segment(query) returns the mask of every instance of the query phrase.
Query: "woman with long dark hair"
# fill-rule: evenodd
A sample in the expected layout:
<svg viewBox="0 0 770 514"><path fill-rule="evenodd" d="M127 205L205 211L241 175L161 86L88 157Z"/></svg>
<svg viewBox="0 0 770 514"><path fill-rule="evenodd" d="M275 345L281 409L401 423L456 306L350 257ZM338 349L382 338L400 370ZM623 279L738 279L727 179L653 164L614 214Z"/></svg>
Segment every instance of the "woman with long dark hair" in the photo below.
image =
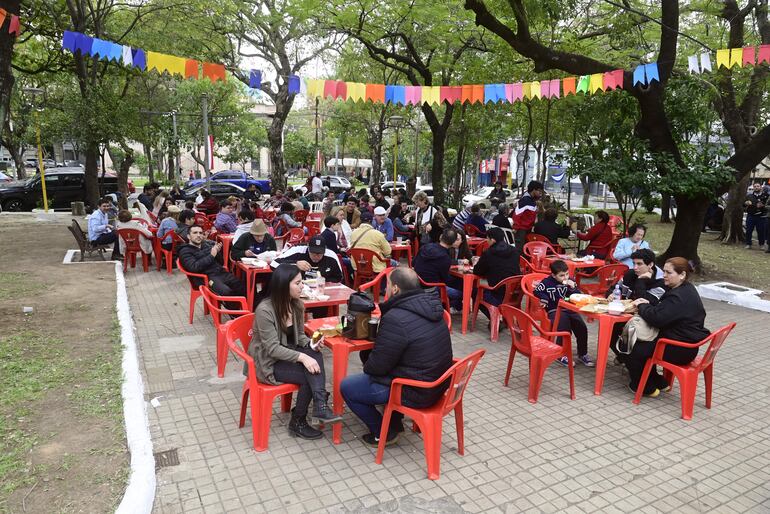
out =
<svg viewBox="0 0 770 514"><path fill-rule="evenodd" d="M313 401L312 419L314 423L329 423L341 420L341 416L334 415L327 404L328 394L325 388L325 378L323 358L319 350L311 348L311 342L304 332L304 307L300 299L302 288L302 274L295 264L282 264L273 271L269 287L269 294L260 302L255 311L253 335L248 351L254 359L257 377L262 382L275 385L282 383L292 383L300 386L288 429L291 436L307 439L319 439L323 433L307 424L308 405Z"/></svg>
<svg viewBox="0 0 770 514"><path fill-rule="evenodd" d="M579 240L589 241L588 246L582 251L578 255L592 255L598 258L602 259L606 258L608 245L613 241L614 237L612 230L609 224L610 216L605 210L599 210L594 213L597 220L595 225L586 232L577 232L576 235Z"/></svg>

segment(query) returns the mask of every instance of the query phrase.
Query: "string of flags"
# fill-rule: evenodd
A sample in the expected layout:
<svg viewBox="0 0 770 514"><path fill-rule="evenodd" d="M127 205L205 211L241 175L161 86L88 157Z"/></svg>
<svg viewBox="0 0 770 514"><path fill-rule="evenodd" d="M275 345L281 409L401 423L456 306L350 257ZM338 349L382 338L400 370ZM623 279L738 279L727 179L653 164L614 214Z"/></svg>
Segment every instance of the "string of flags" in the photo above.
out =
<svg viewBox="0 0 770 514"><path fill-rule="evenodd" d="M10 15L10 19L8 29L8 33L17 36L20 34L20 21L19 16L8 12L4 9L0 7L0 27L2 27L4 23L6 18Z"/></svg>
<svg viewBox="0 0 770 514"><path fill-rule="evenodd" d="M303 94L310 100L330 98L337 100L368 101L404 105L455 103L512 103L526 99L545 99L560 98L581 93L585 95L624 88L625 70L618 69L602 73L528 82L442 86L410 86L377 84L317 79L305 79L293 74L287 77L289 94ZM199 61L135 48L88 36L79 32L65 31L62 40L62 48L83 55L88 55L146 71L155 71L192 79L207 78L213 82L226 80L225 65ZM770 64L770 45L760 45L757 53L753 47L716 50L716 68L750 65ZM645 86L660 80L658 62L638 65L630 74L631 86ZM706 52L688 57L688 72L693 73L712 71L711 54ZM249 88L260 89L262 82L261 70L247 70ZM0 9L0 23L5 13Z"/></svg>

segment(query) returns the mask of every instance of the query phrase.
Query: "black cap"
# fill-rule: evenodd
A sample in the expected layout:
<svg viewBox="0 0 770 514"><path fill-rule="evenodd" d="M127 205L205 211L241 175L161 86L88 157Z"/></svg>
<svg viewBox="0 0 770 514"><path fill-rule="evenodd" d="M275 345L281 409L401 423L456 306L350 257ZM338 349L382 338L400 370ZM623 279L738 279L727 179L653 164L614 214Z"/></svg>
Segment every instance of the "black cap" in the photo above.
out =
<svg viewBox="0 0 770 514"><path fill-rule="evenodd" d="M363 223L369 223L373 220L373 216L368 210L364 210L360 215L360 221Z"/></svg>
<svg viewBox="0 0 770 514"><path fill-rule="evenodd" d="M313 236L308 242L308 248L310 252L315 253L325 253L326 246L323 240L320 236Z"/></svg>

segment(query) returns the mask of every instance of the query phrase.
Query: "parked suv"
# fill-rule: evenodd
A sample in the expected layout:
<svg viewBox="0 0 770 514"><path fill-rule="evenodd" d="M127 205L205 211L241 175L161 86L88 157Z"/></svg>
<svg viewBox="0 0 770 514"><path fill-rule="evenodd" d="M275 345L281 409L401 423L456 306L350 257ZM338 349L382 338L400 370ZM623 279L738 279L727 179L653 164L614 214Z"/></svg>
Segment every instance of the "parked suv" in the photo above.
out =
<svg viewBox="0 0 770 514"><path fill-rule="evenodd" d="M86 196L85 181L85 173L83 168L55 168L46 171L45 178L49 208L69 208L72 201L85 201ZM24 181L18 181L0 184L0 204L4 211L29 211L42 205L42 188L39 174ZM102 179L100 175L98 183L103 184L99 195L117 193L117 178L113 176L106 176Z"/></svg>
<svg viewBox="0 0 770 514"><path fill-rule="evenodd" d="M258 191L264 194L269 194L271 190L271 181L267 179L256 179L244 172L236 170L224 170L211 174L211 181L220 181L229 183L240 187L246 190L252 184L256 185ZM189 181L185 184L184 188L190 188L202 185L206 183L206 178L202 178Z"/></svg>

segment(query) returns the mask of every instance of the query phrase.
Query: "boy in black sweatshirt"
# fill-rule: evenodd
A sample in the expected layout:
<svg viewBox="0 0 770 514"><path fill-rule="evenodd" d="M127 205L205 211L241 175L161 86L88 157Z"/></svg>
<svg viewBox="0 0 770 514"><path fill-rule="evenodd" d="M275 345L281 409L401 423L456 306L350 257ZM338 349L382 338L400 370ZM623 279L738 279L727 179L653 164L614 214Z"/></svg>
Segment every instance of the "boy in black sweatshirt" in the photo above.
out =
<svg viewBox="0 0 770 514"><path fill-rule="evenodd" d="M559 300L568 299L570 295L581 292L569 277L569 269L564 261L556 260L550 264L551 275L542 280L535 288L534 293L539 299L547 314L549 319L553 324ZM559 326L552 329L554 331L566 331L574 333L577 343L578 361L589 367L594 367L595 363L587 354L587 327L581 316L577 313L569 310L563 309L560 316ZM566 356L559 359L560 364L568 365L568 360ZM561 344L561 338L557 338L557 344Z"/></svg>

